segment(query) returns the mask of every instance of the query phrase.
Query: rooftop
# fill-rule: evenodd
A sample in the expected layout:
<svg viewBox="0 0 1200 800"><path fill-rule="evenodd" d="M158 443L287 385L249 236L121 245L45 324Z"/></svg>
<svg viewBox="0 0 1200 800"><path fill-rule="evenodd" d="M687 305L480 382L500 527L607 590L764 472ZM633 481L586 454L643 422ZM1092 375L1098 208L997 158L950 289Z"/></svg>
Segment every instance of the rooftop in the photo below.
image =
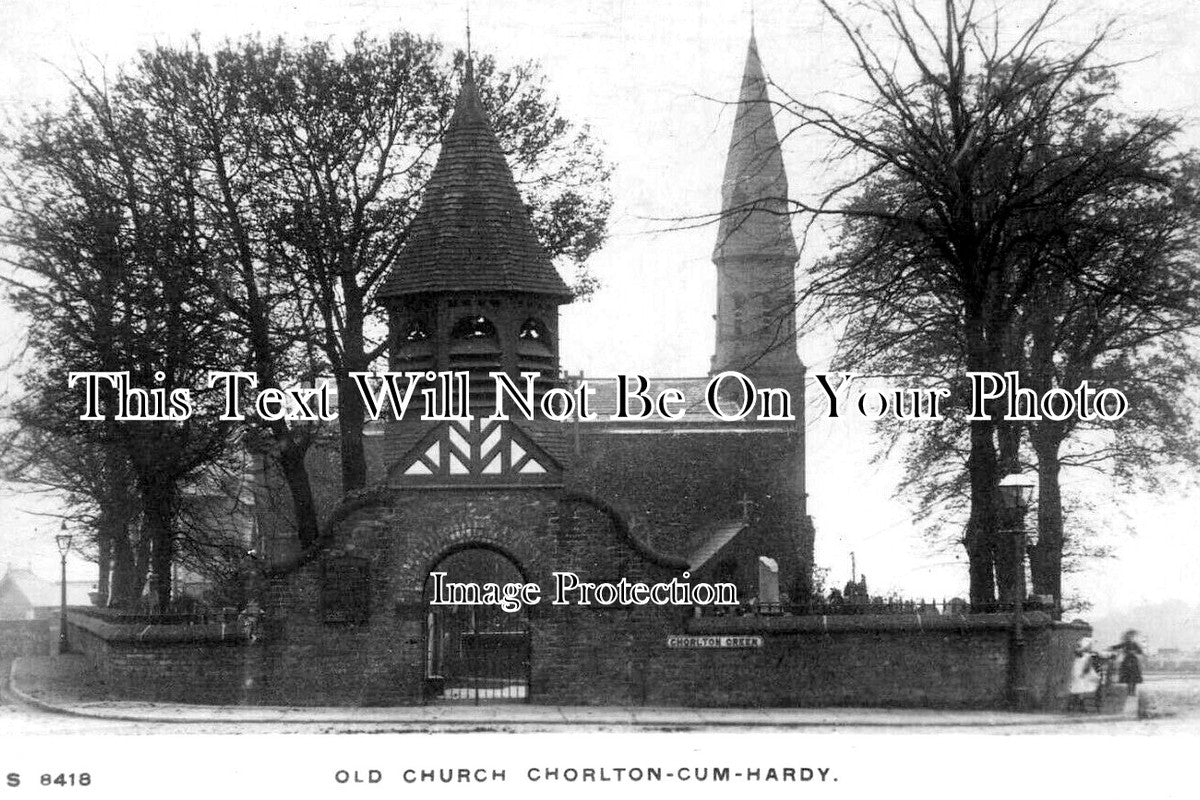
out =
<svg viewBox="0 0 1200 800"><path fill-rule="evenodd" d="M572 295L539 242L502 149L490 125L476 86L472 65L468 62L465 78L421 206L412 223L409 238L378 294L382 298L435 292L506 291L544 294L568 301Z"/></svg>

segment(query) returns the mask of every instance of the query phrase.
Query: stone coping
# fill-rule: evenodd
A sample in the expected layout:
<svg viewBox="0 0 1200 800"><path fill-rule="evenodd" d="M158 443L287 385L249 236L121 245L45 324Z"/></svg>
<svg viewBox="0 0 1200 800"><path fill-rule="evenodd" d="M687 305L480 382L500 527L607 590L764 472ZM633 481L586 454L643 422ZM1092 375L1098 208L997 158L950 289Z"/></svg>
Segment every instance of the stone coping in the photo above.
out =
<svg viewBox="0 0 1200 800"><path fill-rule="evenodd" d="M905 613L874 615L867 614L786 616L759 615L687 618L684 626L687 633L706 634L779 634L802 633L870 632L974 631L1009 630L1013 624L1013 616L1006 613L964 614L928 614ZM1090 633L1091 627L1082 623L1057 622L1046 612L1030 612L1022 615L1023 626L1033 629L1053 628L1078 630L1082 633Z"/></svg>
<svg viewBox="0 0 1200 800"><path fill-rule="evenodd" d="M927 615L908 613L879 615L737 616L685 618L684 629L689 634L773 634L863 632L986 631L1012 629L1012 615L1000 613L968 615L954 614ZM212 623L191 625L175 625L114 622L75 612L68 612L69 624L109 642L155 644L241 644L245 641L239 626L235 624ZM1082 623L1055 622L1046 612L1031 612L1022 616L1023 624L1030 629L1066 629L1089 633L1091 627Z"/></svg>
<svg viewBox="0 0 1200 800"><path fill-rule="evenodd" d="M82 613L68 611L68 624L88 632L107 642L157 644L206 644L221 643L233 645L245 643L245 639L238 624L214 623L188 625L168 624L121 623L102 619Z"/></svg>

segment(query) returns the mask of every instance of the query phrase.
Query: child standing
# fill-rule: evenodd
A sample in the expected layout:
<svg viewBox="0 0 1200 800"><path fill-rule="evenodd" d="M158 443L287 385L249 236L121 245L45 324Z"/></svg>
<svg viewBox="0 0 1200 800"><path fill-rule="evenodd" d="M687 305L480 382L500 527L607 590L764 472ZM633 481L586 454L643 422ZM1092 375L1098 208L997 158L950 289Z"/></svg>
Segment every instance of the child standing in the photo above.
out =
<svg viewBox="0 0 1200 800"><path fill-rule="evenodd" d="M1131 696L1136 694L1138 684L1143 681L1140 657L1144 654L1136 639L1138 631L1130 629L1123 634L1121 642L1110 649L1119 653L1122 659L1119 668L1118 681L1127 685L1127 694Z"/></svg>
<svg viewBox="0 0 1200 800"><path fill-rule="evenodd" d="M1094 658L1095 654L1092 648L1092 639L1084 637L1078 644L1074 652L1075 657L1072 666L1070 689L1070 697L1067 710L1072 710L1077 706L1080 711L1086 711L1086 701L1089 696L1095 698L1100 682L1100 678L1094 667ZM1099 704L1097 700L1097 711L1099 711Z"/></svg>

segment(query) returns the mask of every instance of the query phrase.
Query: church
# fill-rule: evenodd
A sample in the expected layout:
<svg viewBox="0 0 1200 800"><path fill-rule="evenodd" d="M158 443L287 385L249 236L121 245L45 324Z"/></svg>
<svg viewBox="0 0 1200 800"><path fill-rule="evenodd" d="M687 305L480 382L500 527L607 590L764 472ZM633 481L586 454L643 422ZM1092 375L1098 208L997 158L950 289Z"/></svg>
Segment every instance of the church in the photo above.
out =
<svg viewBox="0 0 1200 800"><path fill-rule="evenodd" d="M537 374L534 396L577 382L559 364L559 307L572 296L535 236L518 189L479 98L470 63L438 159L406 244L379 293L395 342L388 364L393 372L468 373L473 419L466 421L391 420L369 437L378 488L342 521L327 553L290 584L277 635L281 643L299 635L362 666L346 672L344 691L401 702L482 697L564 699L580 679L614 681L605 695L615 702L641 700L646 647L658 648L694 609L677 605L555 607L552 602L554 575L568 573L588 583L675 581L736 585L739 608L721 608L732 615L758 601L801 602L809 596L814 539L804 491L804 368L797 355L794 320L796 247L786 213L787 181L759 53L751 37L722 189L722 212L713 257L719 277L712 376L731 369L747 375L758 388L785 388L793 399L793 420L723 420L708 412L702 400L710 375L654 380L682 392L682 413L672 420L656 416L614 420L615 379L587 379L594 392L590 417L558 422L540 415L489 421L495 402L493 372ZM467 585L535 583L545 590L543 603L514 612L492 606L431 604L431 574L446 582ZM771 587L759 587L760 570L769 570ZM304 597L318 602L302 611Z"/></svg>
<svg viewBox="0 0 1200 800"><path fill-rule="evenodd" d="M747 706L850 705L996 707L1005 704L1013 663L1009 614L841 616L802 613L812 594L814 535L805 488L804 366L798 358L794 315L797 248L786 211L788 185L759 51L751 33L725 168L713 260L717 273L714 348L709 375L655 381L681 390L681 414L614 418L615 380L587 379L596 390L591 416L493 419L494 375L538 374L530 391L538 398L581 382L560 364L559 309L573 298L535 236L517 186L479 98L470 62L433 171L403 250L379 292L392 334L389 371L464 374L473 414L470 419L399 418L373 424L366 439L371 488L335 501L322 549L294 570L260 570L240 625L141 626L71 615L71 646L89 656L110 686L124 696L171 701L335 706L526 702L553 705ZM1063 697L1077 631L1033 613L1024 620L1021 659L1028 659L1032 704L1047 705ZM790 418L758 412L730 421L710 414L704 394L714 375L741 372L761 388L786 390L793 399ZM254 505L261 562L269 567L296 557L277 486L266 477Z"/></svg>

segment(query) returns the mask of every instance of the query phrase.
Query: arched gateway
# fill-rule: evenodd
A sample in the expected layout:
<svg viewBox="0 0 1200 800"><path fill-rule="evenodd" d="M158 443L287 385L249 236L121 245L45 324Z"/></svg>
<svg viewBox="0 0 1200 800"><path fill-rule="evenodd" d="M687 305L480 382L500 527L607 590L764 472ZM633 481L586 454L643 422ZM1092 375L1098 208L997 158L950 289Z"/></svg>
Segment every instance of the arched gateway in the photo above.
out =
<svg viewBox="0 0 1200 800"><path fill-rule="evenodd" d="M530 672L530 644L528 611L523 607L510 612L494 604L479 603L479 595L489 583L499 586L526 582L517 564L496 549L479 545L468 545L442 557L426 576L424 588L425 618L425 698L427 702L465 703L524 702L529 698Z"/></svg>

